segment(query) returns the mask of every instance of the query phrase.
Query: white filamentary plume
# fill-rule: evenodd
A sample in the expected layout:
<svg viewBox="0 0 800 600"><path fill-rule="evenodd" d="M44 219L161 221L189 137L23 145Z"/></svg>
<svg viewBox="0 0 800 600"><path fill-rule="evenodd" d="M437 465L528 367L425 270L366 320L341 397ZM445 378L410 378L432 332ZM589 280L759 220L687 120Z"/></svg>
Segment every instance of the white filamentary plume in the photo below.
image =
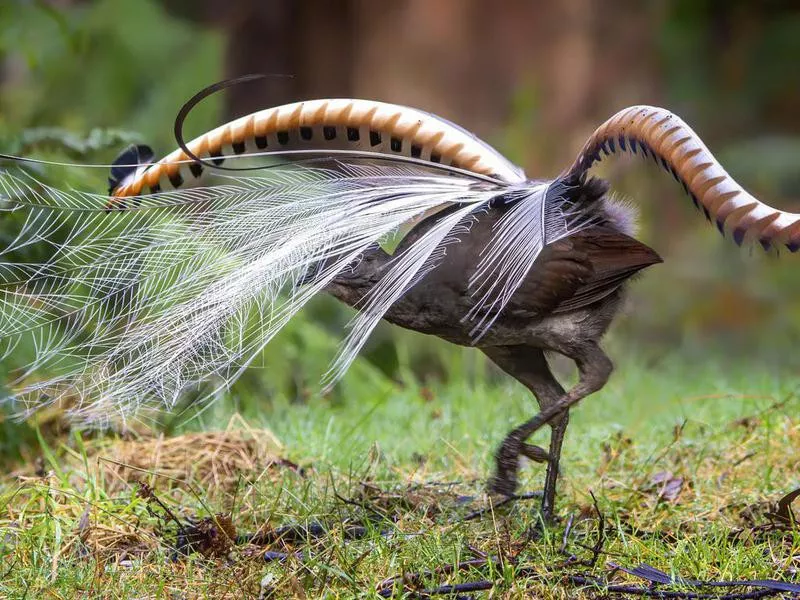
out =
<svg viewBox="0 0 800 600"><path fill-rule="evenodd" d="M107 213L105 196L53 189L22 171L0 170L0 190L8 216L24 214L19 235L0 250L0 358L18 350L24 338L32 342L33 355L11 384L11 399L25 412L68 398L75 417L94 423L141 408L172 407L184 391L212 378L227 386L304 304L371 246L397 231L403 224L445 204L462 205L442 219L407 252L393 260L385 276L366 297L345 344L328 375L334 379L342 375L387 309L431 269L474 212L511 191L508 186L440 173L410 164L351 164L338 160L331 169L305 166L269 170L268 176L227 178L223 185L156 193L127 199L129 210ZM545 243L571 232L566 220L548 234L543 214L548 186L534 183L523 193L517 183L518 205L510 210L482 257L475 284L482 296L478 332L488 327L525 275ZM44 244L51 255L41 263L15 263L13 253L31 244ZM305 277L321 264L310 281Z"/></svg>

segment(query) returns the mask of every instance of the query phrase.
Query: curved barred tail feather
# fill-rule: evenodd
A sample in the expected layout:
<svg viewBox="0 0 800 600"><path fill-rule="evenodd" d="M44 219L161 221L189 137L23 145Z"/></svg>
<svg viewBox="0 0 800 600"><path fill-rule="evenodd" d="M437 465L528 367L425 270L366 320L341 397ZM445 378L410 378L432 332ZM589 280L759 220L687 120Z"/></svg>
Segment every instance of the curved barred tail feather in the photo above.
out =
<svg viewBox="0 0 800 600"><path fill-rule="evenodd" d="M126 208L124 198L171 188L177 189L200 177L208 164L219 167L231 156L258 156L306 158L310 155L322 157L362 156L379 160L419 164L443 172L467 174L476 178L512 183L525 182L524 173L489 145L457 125L429 113L408 107L369 100L351 99L322 99L297 102L259 111L234 120L199 136L185 146L196 157L209 159L199 163L180 148L121 182L113 191L109 208Z"/></svg>
<svg viewBox="0 0 800 600"><path fill-rule="evenodd" d="M800 248L800 214L783 211L773 208L753 197L725 171L696 133L677 116L662 108L647 106L634 106L620 111L605 122L592 134L574 163L565 173L566 178L584 173L601 157L600 153L611 154L617 150L637 153L637 146L645 156L649 154L677 179L691 196L696 205L703 210L709 220L714 220L721 232L730 231L737 244L757 239L766 250L781 243L794 253Z"/></svg>
<svg viewBox="0 0 800 600"><path fill-rule="evenodd" d="M136 144L130 146L119 154L112 165L108 179L109 189L109 194L113 194L115 190L126 185L128 181L134 179L138 172L142 172L149 167L149 163L154 159L155 155L153 151L148 145Z"/></svg>

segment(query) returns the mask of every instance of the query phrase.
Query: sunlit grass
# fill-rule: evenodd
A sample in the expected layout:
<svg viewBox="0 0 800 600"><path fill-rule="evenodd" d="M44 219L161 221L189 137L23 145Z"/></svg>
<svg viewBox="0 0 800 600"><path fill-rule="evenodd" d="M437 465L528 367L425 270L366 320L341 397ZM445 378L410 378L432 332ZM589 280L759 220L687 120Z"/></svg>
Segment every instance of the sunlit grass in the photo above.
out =
<svg viewBox="0 0 800 600"><path fill-rule="evenodd" d="M589 492L594 492L610 532L597 566L582 571L605 575L610 562L632 567L642 562L685 577L722 579L793 578L800 564L800 533L753 533L748 528L767 522L772 503L800 485L800 426L796 376L717 362L688 364L676 359L649 366L644 358L617 353L618 371L607 387L575 409L565 446L558 512L562 519L539 539L527 541L530 528L538 523L535 501L524 501L464 523L460 518L484 504L483 481L492 469L492 454L503 433L535 412L535 404L522 387L485 372L489 368L465 349L450 356L450 383L392 385L364 363L352 372L335 397L291 401L278 394L262 399L237 399L247 427L269 430L282 445L274 451L301 468L244 468L234 477L198 473L207 446L186 450L185 470L176 480L116 467L112 478L100 457L120 460L120 442L84 439L74 434L57 443L41 441L39 476L34 476L35 465L21 465L28 477L5 476L0 490L0 597L171 597L255 597L272 588L277 596L371 597L382 579L474 558L476 551L506 558L505 566L422 578L421 587L489 578L503 597L577 597L585 593L562 582L564 526L571 515L574 522L565 551L585 558L596 537L597 522ZM162 511L135 494L140 477L154 486L155 494L181 519L229 512L239 533L262 531L288 524L324 523L329 535L300 544L273 543L268 550L302 554L302 558L267 564L258 557L263 548L238 545L228 558L174 557L175 526L162 519ZM220 402L174 432L224 429L231 417L233 402ZM366 537L346 540L346 523L364 525L369 511L340 500L352 497L384 516L366 523ZM526 464L522 488L532 490L542 484L543 468ZM540 578L520 577L520 568L535 566ZM617 575L615 580L637 583L629 576ZM507 557L518 552L517 566ZM535 440L546 443L544 431Z"/></svg>

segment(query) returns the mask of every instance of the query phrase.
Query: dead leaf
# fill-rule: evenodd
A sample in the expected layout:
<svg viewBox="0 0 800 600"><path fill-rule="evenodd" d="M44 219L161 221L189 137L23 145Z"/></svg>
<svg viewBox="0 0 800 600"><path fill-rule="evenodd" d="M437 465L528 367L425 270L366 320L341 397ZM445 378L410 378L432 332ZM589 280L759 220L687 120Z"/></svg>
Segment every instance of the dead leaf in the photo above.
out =
<svg viewBox="0 0 800 600"><path fill-rule="evenodd" d="M217 515L192 522L179 532L176 548L180 553L188 555L197 552L208 558L217 558L227 556L234 546L237 535L236 529L230 516L226 514L217 514Z"/></svg>
<svg viewBox="0 0 800 600"><path fill-rule="evenodd" d="M670 502L676 502L683 488L684 482L684 478L674 476L671 471L662 471L652 476L651 481L658 494L658 499Z"/></svg>

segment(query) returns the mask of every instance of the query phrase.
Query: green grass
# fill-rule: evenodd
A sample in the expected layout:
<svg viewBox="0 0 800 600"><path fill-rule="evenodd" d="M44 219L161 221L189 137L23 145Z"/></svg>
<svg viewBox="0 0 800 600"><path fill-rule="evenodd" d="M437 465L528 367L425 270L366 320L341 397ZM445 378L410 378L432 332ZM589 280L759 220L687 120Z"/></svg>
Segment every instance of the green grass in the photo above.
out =
<svg viewBox="0 0 800 600"><path fill-rule="evenodd" d="M532 415L536 405L522 387L490 373L476 353L465 350L451 354L449 383L392 385L363 363L356 367L333 398L311 397L301 404L275 397L237 403L249 427L268 429L282 442L281 456L303 467L303 475L285 467L258 468L218 484L192 471L196 462L187 451L186 475L177 480L129 471L125 483L100 472L98 457L114 456L115 440L85 440L76 434L40 445L43 476L0 478L0 597L97 598L258 597L263 584L278 596L374 597L377 583L388 577L451 565L483 552L504 561L490 568L422 579L421 587L486 579L495 583L494 597L595 597L598 590L566 584L562 575L572 571L607 576L610 562L632 567L642 562L690 578L791 580L800 568L800 531L750 529L768 522L769 505L800 485L798 376L753 365L671 359L652 365L628 352L617 353L618 370L607 387L574 410L565 446L558 504L561 521L535 540L528 535L538 522L535 501L521 501L467 522L461 517L486 504L482 483L491 470L493 451L507 430ZM154 485L155 495L181 518L228 512L238 532L313 522L323 523L330 529L323 538L300 543L275 542L268 550L303 553L304 559L265 564L259 557L263 547L238 546L226 557L205 558L199 554L173 560L174 526L161 520L162 510L136 494L138 476ZM567 557L561 552L566 521L574 520L565 551L584 559L596 538L597 521L589 491L594 493L609 530L603 553L594 567L557 568ZM216 404L174 433L225 428L236 401ZM534 490L543 482L543 467L529 464L524 468L523 489ZM346 524L367 524L367 536L356 540L345 539ZM678 495L661 498L659 479L672 479ZM547 432L539 432L533 440L546 446ZM636 583L631 577L616 574L613 581ZM533 567L540 577L533 577L521 567ZM368 509L343 502L352 497Z"/></svg>

